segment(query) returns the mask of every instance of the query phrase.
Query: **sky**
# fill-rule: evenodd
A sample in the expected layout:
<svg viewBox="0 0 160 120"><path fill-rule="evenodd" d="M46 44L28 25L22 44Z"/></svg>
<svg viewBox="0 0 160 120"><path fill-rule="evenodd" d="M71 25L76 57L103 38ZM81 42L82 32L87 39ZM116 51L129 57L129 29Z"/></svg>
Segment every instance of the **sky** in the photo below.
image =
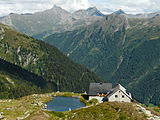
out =
<svg viewBox="0 0 160 120"><path fill-rule="evenodd" d="M112 13L110 12L116 11L120 9L124 10L127 13L137 14L138 13L153 12L160 11L160 0L0 0L0 16L4 16L9 14L10 13L32 13L46 10L52 8L54 4L55 5L59 6L66 10L70 12L73 12L80 9L86 9L89 7L91 7L96 6L99 10L105 14Z"/></svg>

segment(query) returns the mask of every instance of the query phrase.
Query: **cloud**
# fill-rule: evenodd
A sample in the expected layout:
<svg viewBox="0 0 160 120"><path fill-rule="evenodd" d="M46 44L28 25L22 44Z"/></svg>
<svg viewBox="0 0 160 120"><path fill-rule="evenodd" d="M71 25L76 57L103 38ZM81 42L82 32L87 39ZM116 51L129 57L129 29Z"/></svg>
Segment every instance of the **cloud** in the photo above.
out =
<svg viewBox="0 0 160 120"><path fill-rule="evenodd" d="M53 1L53 5L54 4L61 6L62 8L72 12L76 10L83 9L85 9L89 7L90 5L88 1L89 0L51 0Z"/></svg>
<svg viewBox="0 0 160 120"><path fill-rule="evenodd" d="M41 11L52 8L52 6L56 4L56 5L61 7L66 10L72 12L81 9L85 9L91 6L95 6L101 11L104 13L110 13L119 9L123 9L126 13L139 13L150 12L154 12L160 10L160 4L159 0L134 0L136 1L130 0L0 0L0 16L2 16L6 15L10 13L32 13L36 12Z"/></svg>
<svg viewBox="0 0 160 120"><path fill-rule="evenodd" d="M84 9L88 8L90 6L88 0L0 0L0 16L2 16L6 15L10 13L32 13L36 12L41 11L52 8L54 6L52 5L57 5L71 12L76 11L74 10Z"/></svg>
<svg viewBox="0 0 160 120"><path fill-rule="evenodd" d="M0 0L0 16L2 16L6 15L10 13L32 13L40 11L47 9L50 9L48 8L52 7L52 3L48 0L40 0L42 1L34 0Z"/></svg>
<svg viewBox="0 0 160 120"><path fill-rule="evenodd" d="M160 9L160 1L158 0L101 0L101 2L98 2L98 0L89 0L91 1L89 2L93 5L91 6L95 5L102 11L108 10L108 9L112 11L117 11L115 10L121 9L125 11L126 13L130 13L134 14L138 13L151 12L159 11ZM92 1L94 2L90 2Z"/></svg>

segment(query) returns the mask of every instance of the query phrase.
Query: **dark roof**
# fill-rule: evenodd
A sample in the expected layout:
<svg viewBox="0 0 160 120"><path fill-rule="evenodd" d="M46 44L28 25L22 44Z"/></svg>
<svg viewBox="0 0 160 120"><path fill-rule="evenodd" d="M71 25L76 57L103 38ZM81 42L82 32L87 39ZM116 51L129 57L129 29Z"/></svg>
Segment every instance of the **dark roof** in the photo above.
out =
<svg viewBox="0 0 160 120"><path fill-rule="evenodd" d="M112 88L112 83L90 83L89 90L89 91L88 95L97 95L97 93L108 93Z"/></svg>

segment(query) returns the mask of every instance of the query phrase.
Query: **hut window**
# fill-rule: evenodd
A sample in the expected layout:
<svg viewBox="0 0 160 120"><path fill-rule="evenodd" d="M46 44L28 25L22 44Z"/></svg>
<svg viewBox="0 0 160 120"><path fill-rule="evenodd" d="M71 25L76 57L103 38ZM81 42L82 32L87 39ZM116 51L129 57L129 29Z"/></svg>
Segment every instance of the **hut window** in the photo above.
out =
<svg viewBox="0 0 160 120"><path fill-rule="evenodd" d="M119 97L117 96L119 95L115 95L115 98Z"/></svg>
<svg viewBox="0 0 160 120"><path fill-rule="evenodd" d="M122 98L124 98L124 95L122 95Z"/></svg>

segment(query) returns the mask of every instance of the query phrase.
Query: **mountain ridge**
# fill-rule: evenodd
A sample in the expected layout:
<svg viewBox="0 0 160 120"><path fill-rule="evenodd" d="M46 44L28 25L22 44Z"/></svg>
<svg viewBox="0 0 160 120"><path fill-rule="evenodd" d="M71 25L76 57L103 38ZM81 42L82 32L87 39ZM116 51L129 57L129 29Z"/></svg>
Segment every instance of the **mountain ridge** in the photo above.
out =
<svg viewBox="0 0 160 120"><path fill-rule="evenodd" d="M37 12L30 15L27 15L11 14L7 16L0 19L0 23L5 24L10 26L16 30L25 34L30 35L28 36L33 36L38 39L43 39L43 37L45 37L53 33L57 32L70 31L76 28L79 28L84 26L89 25L101 19L103 17L101 16L96 16L96 14L103 15L99 12L101 11L96 10L96 11L91 11L90 15L85 12L88 10L83 10L85 14L84 15L82 14L83 17L80 17L69 12L57 6L53 6L52 8L41 12ZM95 15L94 12L96 13ZM92 16L93 13L94 15ZM89 10L88 11L89 13Z"/></svg>
<svg viewBox="0 0 160 120"><path fill-rule="evenodd" d="M73 17L77 18L91 16L106 16L104 14L99 11L96 7L89 7L88 9L84 10L80 10L76 11L73 13L72 14Z"/></svg>
<svg viewBox="0 0 160 120"><path fill-rule="evenodd" d="M32 14L16 14L14 13L4 17L0 18L0 23L2 23L10 26L16 30L23 33L33 37L37 39L43 40L44 39L50 35L54 34L55 33L59 33L67 31L72 31L95 23L102 20L105 16L109 16L107 15L105 15L95 7L91 7L85 10L82 9L82 10L75 11L74 13L71 13L65 10L58 6L54 5L52 8L41 12L37 12ZM152 13L146 14L136 14L138 15L127 14L122 10L121 9L117 11L110 14L120 14L125 15L129 18L131 18L140 19L138 18L144 19L151 18L156 16L159 15L159 12Z"/></svg>
<svg viewBox="0 0 160 120"><path fill-rule="evenodd" d="M88 90L89 83L92 82L101 81L101 79L96 75L92 72L91 72L86 68L80 65L75 63L64 55L56 48L48 44L38 40L36 40L30 37L15 31L9 27L4 25L0 24L0 57L8 62L19 66L37 75L42 77L45 81L46 83L46 88L51 91L58 91L56 90L65 91L83 92Z"/></svg>
<svg viewBox="0 0 160 120"><path fill-rule="evenodd" d="M119 14L117 15L123 14L127 14L121 9L119 9L119 10L113 13L114 14Z"/></svg>
<svg viewBox="0 0 160 120"><path fill-rule="evenodd" d="M130 18L125 15L120 15L112 14L101 20L101 21L91 25L85 28L78 29L74 31L61 33L52 35L48 37L44 40L48 43L57 47L64 53L73 60L89 68L100 76L104 79L115 84L120 83L128 89L137 99L143 103L149 104L150 103L158 104L160 100L158 95L159 93L153 91L156 89L159 91L158 87L153 84L151 80L155 78L154 74L158 74L159 69L157 68L160 64L158 60L160 56L159 55L159 49L158 44L159 46L160 32L159 28L160 26L160 17L158 16L146 19L136 18ZM147 76L149 77L148 81L151 87L147 85L143 86L146 82ZM145 93L144 91L151 91L150 94ZM154 80L158 82L159 77ZM155 96L151 98L150 96Z"/></svg>

